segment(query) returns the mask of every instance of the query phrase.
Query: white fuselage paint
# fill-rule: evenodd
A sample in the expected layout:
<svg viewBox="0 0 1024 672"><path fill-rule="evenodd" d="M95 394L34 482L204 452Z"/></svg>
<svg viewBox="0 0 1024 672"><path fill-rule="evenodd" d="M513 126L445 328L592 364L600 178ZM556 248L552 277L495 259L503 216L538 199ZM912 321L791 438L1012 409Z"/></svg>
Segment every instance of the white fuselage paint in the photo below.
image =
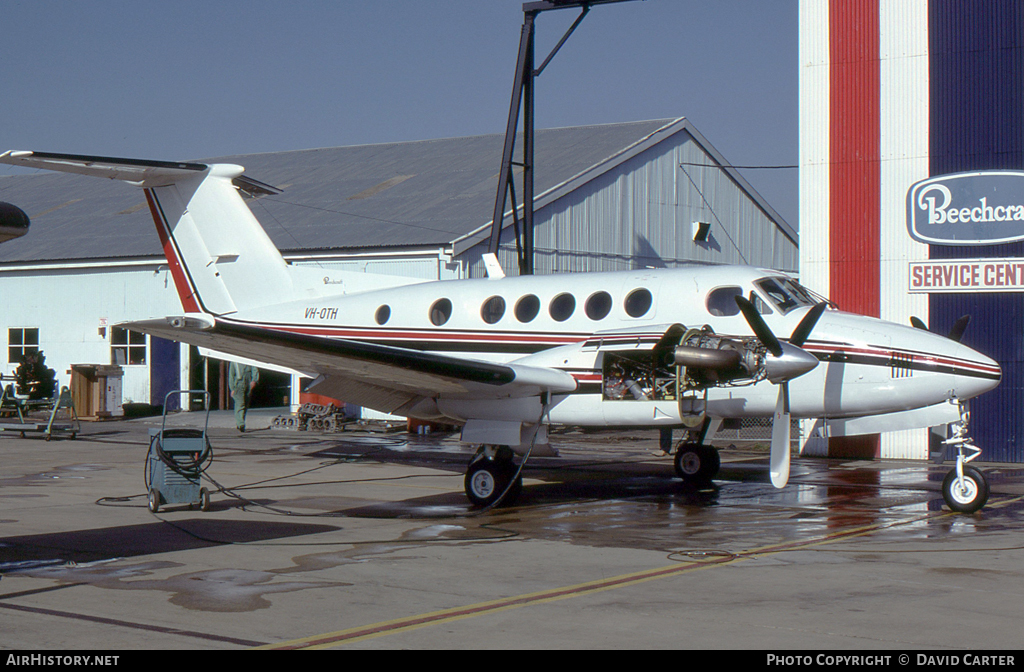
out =
<svg viewBox="0 0 1024 672"><path fill-rule="evenodd" d="M672 323L696 328L707 324L718 334L750 336L750 328L740 313L726 316L711 314L706 303L710 291L723 287L738 286L745 297L754 292L772 311L762 317L779 339L786 340L810 308L801 305L783 312L754 281L768 277L786 278L780 272L741 266L691 266L686 268L431 282L380 290L285 303L220 317L232 322L325 337L372 342L490 362L513 362L563 370L574 376L580 386L576 393L554 397L546 422L587 426L677 426L682 420L676 401L608 400L601 394L602 358L609 348L649 350ZM997 362L948 338L911 327L834 310L826 310L803 347L822 361L814 370L790 382L790 406L793 417L822 418L859 417L927 407L954 398L966 400L997 386L1000 373ZM765 380L754 385L710 388L707 411L710 416L736 418L773 415L779 388ZM541 412L540 400L475 400L439 395L439 411L456 420L493 418L535 423ZM650 291L651 307L637 318L629 315L623 306L627 296L636 289ZM567 293L576 301L570 317L558 322L549 312L553 299ZM596 320L587 315L588 301L606 291L612 302L608 315ZM516 316L517 302L530 295L537 297L540 309L532 320L520 321ZM505 312L490 324L483 317L485 302L499 296ZM450 317L440 326L431 322L431 308L450 301ZM377 315L389 314L379 325Z"/></svg>

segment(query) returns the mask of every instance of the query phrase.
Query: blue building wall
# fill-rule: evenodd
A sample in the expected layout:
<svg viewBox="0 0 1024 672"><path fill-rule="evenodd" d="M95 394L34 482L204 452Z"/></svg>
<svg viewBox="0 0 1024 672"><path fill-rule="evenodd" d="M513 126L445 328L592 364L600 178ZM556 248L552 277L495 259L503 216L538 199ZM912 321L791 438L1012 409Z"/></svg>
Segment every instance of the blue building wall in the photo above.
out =
<svg viewBox="0 0 1024 672"><path fill-rule="evenodd" d="M999 169L1024 170L1024 4L1018 0L930 0L929 9L930 121L930 174L937 175L974 170ZM997 360L1003 368L1003 379L999 387L972 402L971 432L978 446L984 449L982 460L1024 462L1024 315L1024 293L931 295L930 299L930 327L945 334L959 316L969 314L973 317L963 342ZM931 259L1024 257L1024 243L976 247L930 246Z"/></svg>

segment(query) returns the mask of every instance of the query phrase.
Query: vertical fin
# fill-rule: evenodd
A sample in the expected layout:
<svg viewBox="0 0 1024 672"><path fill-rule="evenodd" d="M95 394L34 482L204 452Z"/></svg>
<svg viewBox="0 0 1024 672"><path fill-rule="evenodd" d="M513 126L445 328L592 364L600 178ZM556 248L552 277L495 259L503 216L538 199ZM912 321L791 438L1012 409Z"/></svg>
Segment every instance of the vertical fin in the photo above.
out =
<svg viewBox="0 0 1024 672"><path fill-rule="evenodd" d="M8 151L0 154L0 163L121 180L143 188L183 307L186 311L223 314L278 302L293 288L291 272L287 264L239 194L234 181L265 189L271 188L241 177L243 167L230 164L181 163L26 151Z"/></svg>
<svg viewBox="0 0 1024 672"><path fill-rule="evenodd" d="M278 302L292 287L291 275L286 262L244 202L231 180L241 174L242 167L215 163L206 174L147 189L157 229L185 311L223 314Z"/></svg>

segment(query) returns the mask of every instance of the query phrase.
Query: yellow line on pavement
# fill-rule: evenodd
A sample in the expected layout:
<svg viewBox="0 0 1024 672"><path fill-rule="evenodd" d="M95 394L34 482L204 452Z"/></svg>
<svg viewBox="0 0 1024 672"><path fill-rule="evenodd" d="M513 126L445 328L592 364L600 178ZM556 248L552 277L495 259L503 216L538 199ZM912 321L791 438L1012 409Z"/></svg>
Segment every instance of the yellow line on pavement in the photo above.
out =
<svg viewBox="0 0 1024 672"><path fill-rule="evenodd" d="M933 512L907 520L873 524L832 533L809 539L784 542L751 549L738 553L719 556L710 561L690 561L663 567L622 574L617 576L505 598L390 620L338 631L320 634L259 647L265 649L309 649L326 648L431 626L523 607L587 595L680 575L687 572L732 564L748 558L820 545L862 536L884 529L917 523L923 520L955 515L948 512Z"/></svg>

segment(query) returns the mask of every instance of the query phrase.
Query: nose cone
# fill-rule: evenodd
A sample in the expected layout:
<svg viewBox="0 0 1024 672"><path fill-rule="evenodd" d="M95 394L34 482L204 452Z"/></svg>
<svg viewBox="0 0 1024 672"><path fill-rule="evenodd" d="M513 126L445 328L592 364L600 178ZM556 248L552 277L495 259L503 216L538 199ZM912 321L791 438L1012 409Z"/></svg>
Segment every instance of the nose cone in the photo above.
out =
<svg viewBox="0 0 1024 672"><path fill-rule="evenodd" d="M787 343L781 343L782 355L777 357L768 354L765 364L765 368L769 382L778 384L800 376L814 369L820 363L817 358L801 348Z"/></svg>
<svg viewBox="0 0 1024 672"><path fill-rule="evenodd" d="M954 392L958 398L964 400L977 396L993 389L999 385L1002 373L1001 368L997 362L989 357L966 346L961 345L957 350L952 365L955 383Z"/></svg>

